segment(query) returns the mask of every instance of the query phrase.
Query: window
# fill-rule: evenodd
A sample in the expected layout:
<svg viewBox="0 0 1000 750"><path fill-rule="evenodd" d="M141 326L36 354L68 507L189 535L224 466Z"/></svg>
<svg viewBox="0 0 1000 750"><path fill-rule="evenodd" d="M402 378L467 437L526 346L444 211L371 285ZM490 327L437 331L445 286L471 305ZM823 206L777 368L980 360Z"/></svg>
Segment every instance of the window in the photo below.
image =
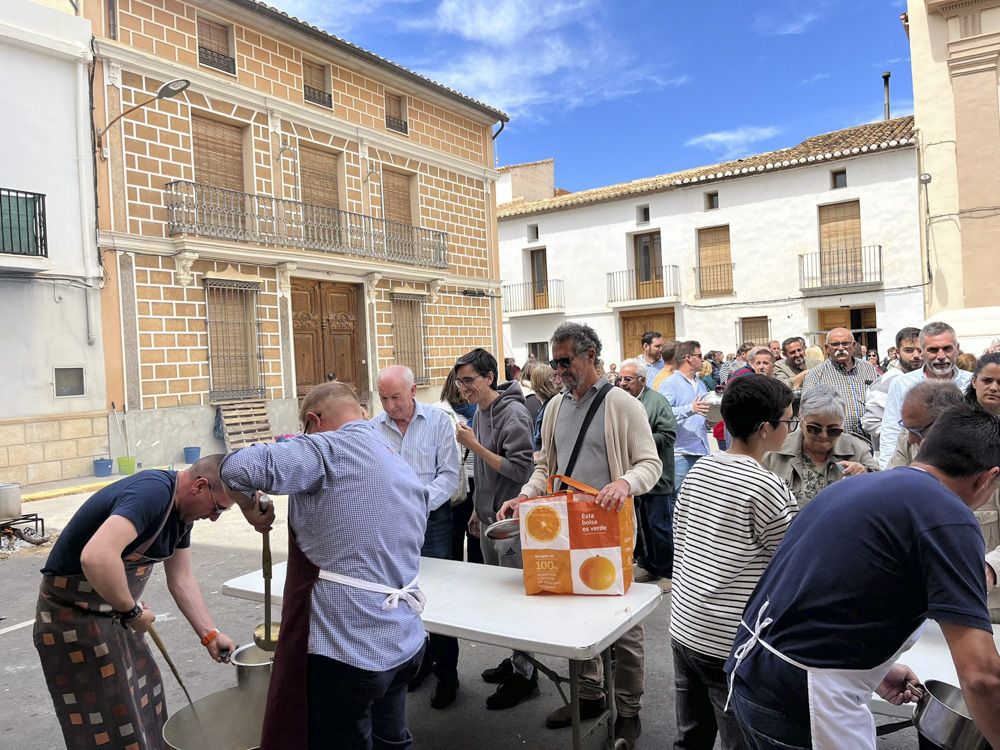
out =
<svg viewBox="0 0 1000 750"><path fill-rule="evenodd" d="M648 223L650 220L650 210L649 205L642 205L636 207L636 223Z"/></svg>
<svg viewBox="0 0 1000 750"><path fill-rule="evenodd" d="M261 336L257 306L260 284L252 282L217 279L206 279L204 283L206 296L210 374L210 401L256 399L265 397L264 387Z"/></svg>
<svg viewBox="0 0 1000 750"><path fill-rule="evenodd" d="M729 226L698 229L698 261L697 276L700 296L715 296L733 294L733 284Z"/></svg>
<svg viewBox="0 0 1000 750"><path fill-rule="evenodd" d="M719 208L719 195L718 191L714 191L705 193L705 210L715 210Z"/></svg>
<svg viewBox="0 0 1000 750"><path fill-rule="evenodd" d="M387 128L404 134L408 133L408 127L405 115L403 98L401 95L385 92L385 120Z"/></svg>
<svg viewBox="0 0 1000 750"><path fill-rule="evenodd" d="M230 34L230 27L224 24L199 16L197 24L199 63L235 75L235 61L231 51Z"/></svg>
<svg viewBox="0 0 1000 750"><path fill-rule="evenodd" d="M549 342L545 341L540 342L535 342L527 344L529 359L532 357L539 362L546 363L549 361Z"/></svg>
<svg viewBox="0 0 1000 750"><path fill-rule="evenodd" d="M531 277L531 284L533 299L533 305L530 309L538 310L549 308L548 292L547 261L546 249L542 248L530 251L529 257Z"/></svg>
<svg viewBox="0 0 1000 750"><path fill-rule="evenodd" d="M663 271L661 252L661 241L659 232L634 235L633 240L634 266L636 289L635 299L650 299L664 296Z"/></svg>
<svg viewBox="0 0 1000 750"><path fill-rule="evenodd" d="M846 170L836 170L831 172L831 188L834 189L847 188L847 171Z"/></svg>
<svg viewBox="0 0 1000 750"><path fill-rule="evenodd" d="M192 135L195 178L198 183L218 188L240 192L244 191L243 144L243 131L241 127L224 123L196 115L192 115Z"/></svg>
<svg viewBox="0 0 1000 750"><path fill-rule="evenodd" d="M860 201L843 202L819 207L820 257L820 276L822 286L833 286L856 283L863 277L860 214Z"/></svg>
<svg viewBox="0 0 1000 750"><path fill-rule="evenodd" d="M84 367L56 367L54 370L54 394L56 398L83 396L86 395L85 386Z"/></svg>
<svg viewBox="0 0 1000 750"><path fill-rule="evenodd" d="M303 145L299 150L302 203L333 209L339 209L338 155Z"/></svg>
<svg viewBox="0 0 1000 750"><path fill-rule="evenodd" d="M739 336L738 340L742 342L753 342L758 345L766 345L771 339L769 318L765 316L759 317L751 317L741 318L739 322Z"/></svg>
<svg viewBox="0 0 1000 750"><path fill-rule="evenodd" d="M304 98L308 101L328 108L332 107L332 99L327 80L327 69L325 65L307 60L303 60L303 74L304 84L303 88Z"/></svg>
<svg viewBox="0 0 1000 750"><path fill-rule="evenodd" d="M538 224L528 224L527 227L527 237L528 241L535 241L539 240L539 228Z"/></svg>
<svg viewBox="0 0 1000 750"><path fill-rule="evenodd" d="M425 384L430 382L429 371L427 365L426 335L424 324L424 313L425 299L424 295L402 294L391 294L394 359L395 364L408 366L414 373L416 383Z"/></svg>
<svg viewBox="0 0 1000 750"><path fill-rule="evenodd" d="M386 170L382 173L383 196L383 208L385 219L402 224L411 225L413 221L411 205L410 176Z"/></svg>
<svg viewBox="0 0 1000 750"><path fill-rule="evenodd" d="M17 255L47 257L47 246L44 195L14 190L0 189L0 252Z"/></svg>

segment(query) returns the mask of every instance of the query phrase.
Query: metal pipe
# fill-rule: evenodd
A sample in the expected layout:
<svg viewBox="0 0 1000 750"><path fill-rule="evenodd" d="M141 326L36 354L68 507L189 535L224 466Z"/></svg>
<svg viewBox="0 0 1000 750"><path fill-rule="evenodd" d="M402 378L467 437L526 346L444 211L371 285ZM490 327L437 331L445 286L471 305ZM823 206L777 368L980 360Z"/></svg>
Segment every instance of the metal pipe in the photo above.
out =
<svg viewBox="0 0 1000 750"><path fill-rule="evenodd" d="M95 216L87 196L97 197L91 179L88 180L87 167L93 164L93 155L91 151L89 84L86 60L80 59L77 63L76 117L77 153L76 157L80 215L79 220L84 279L87 283L87 287L84 291L85 305L85 321L88 345L92 346L97 342L94 291L91 285L92 280L99 277L93 274L91 268L91 258L97 256L96 241L96 229L92 222Z"/></svg>
<svg viewBox="0 0 1000 750"><path fill-rule="evenodd" d="M886 71L882 73L882 77L884 86L884 118L887 122L891 118L890 111L890 91L889 80L891 76L891 71Z"/></svg>

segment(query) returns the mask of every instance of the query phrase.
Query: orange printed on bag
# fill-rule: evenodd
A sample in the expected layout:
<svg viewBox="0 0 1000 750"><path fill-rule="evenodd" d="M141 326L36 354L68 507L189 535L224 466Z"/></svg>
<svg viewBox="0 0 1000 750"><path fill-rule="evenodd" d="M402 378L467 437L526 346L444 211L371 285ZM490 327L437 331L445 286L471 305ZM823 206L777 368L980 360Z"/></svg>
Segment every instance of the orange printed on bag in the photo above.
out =
<svg viewBox="0 0 1000 750"><path fill-rule="evenodd" d="M556 474L548 479L548 494L523 502L519 507L523 570L526 593L530 595L544 593L590 595L621 595L627 592L632 582L632 560L635 538L635 519L633 499L629 497L619 512L603 509L595 503L597 489ZM559 493L553 492L554 485L560 479L567 488Z"/></svg>

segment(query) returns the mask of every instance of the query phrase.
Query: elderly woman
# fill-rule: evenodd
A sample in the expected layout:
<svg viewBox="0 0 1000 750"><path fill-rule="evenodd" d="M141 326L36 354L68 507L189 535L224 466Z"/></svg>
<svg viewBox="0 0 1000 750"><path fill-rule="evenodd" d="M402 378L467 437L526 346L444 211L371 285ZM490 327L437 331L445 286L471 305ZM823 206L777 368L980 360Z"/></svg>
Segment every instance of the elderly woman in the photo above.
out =
<svg viewBox="0 0 1000 750"><path fill-rule="evenodd" d="M878 466L867 443L844 430L844 407L840 396L827 386L817 385L802 395L799 416L801 429L789 434L781 448L765 455L763 465L783 479L795 494L801 509L829 484L845 476L851 476L877 470Z"/></svg>

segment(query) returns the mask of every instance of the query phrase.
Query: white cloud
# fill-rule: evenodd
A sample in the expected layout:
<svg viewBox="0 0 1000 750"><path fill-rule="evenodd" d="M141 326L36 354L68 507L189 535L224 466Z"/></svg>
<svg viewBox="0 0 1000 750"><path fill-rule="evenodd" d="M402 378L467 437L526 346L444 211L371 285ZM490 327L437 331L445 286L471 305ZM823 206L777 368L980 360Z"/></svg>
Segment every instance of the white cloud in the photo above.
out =
<svg viewBox="0 0 1000 750"><path fill-rule="evenodd" d="M804 33L822 16L814 10L806 10L790 9L786 12L756 13L754 20L754 28L757 33L765 35L796 35Z"/></svg>
<svg viewBox="0 0 1000 750"><path fill-rule="evenodd" d="M272 0L272 4L288 14L337 36L343 37L360 24L376 13L387 15L391 14L393 7L413 5L417 0Z"/></svg>
<svg viewBox="0 0 1000 750"><path fill-rule="evenodd" d="M803 86L810 85L819 81L830 78L832 74L826 73L817 73L813 75L802 80L797 86Z"/></svg>
<svg viewBox="0 0 1000 750"><path fill-rule="evenodd" d="M579 21L593 3L589 0L563 0L546 3L523 0L441 0L434 15L428 18L413 20L404 24L413 28L431 30L441 33L453 34L467 40L494 46L511 47L528 40L537 41L539 33L543 35Z"/></svg>
<svg viewBox="0 0 1000 750"><path fill-rule="evenodd" d="M710 132L688 140L684 145L704 148L716 152L722 152L721 159L731 159L747 154L753 144L770 139L781 132L779 128L774 126L759 127L751 126L744 126L730 130Z"/></svg>

